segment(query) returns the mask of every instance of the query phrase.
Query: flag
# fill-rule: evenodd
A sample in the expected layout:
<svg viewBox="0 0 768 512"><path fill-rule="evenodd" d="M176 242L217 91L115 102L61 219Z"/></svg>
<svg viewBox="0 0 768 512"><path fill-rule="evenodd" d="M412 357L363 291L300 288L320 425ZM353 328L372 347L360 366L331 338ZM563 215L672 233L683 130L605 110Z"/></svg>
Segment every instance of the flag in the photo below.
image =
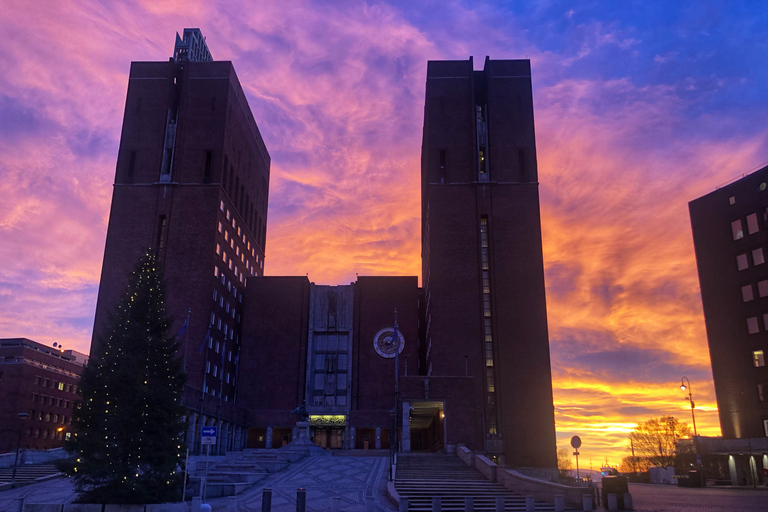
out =
<svg viewBox="0 0 768 512"><path fill-rule="evenodd" d="M202 353L205 346L210 336L211 325L210 324L204 340L200 348L199 352Z"/></svg>
<svg viewBox="0 0 768 512"><path fill-rule="evenodd" d="M188 314L185 321L176 337L177 338L181 337L182 335L185 331L187 329L190 315L188 311Z"/></svg>

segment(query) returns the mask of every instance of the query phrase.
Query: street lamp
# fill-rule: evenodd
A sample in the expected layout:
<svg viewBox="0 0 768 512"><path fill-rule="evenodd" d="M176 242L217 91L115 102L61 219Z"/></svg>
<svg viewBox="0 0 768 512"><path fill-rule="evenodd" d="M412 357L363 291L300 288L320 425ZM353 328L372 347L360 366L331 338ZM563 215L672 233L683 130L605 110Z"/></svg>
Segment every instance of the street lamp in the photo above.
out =
<svg viewBox="0 0 768 512"><path fill-rule="evenodd" d="M680 388L682 391L688 390L688 399L690 403L692 418L694 433L694 446L696 457L696 463L698 468L700 461L700 457L698 447L698 437L695 420L695 404L692 398L692 387L688 378L683 375Z"/></svg>
<svg viewBox="0 0 768 512"><path fill-rule="evenodd" d="M18 440L11 480L11 488L15 487L16 474L21 443L22 434L23 426L23 421L27 419L31 415L26 412L22 412L17 414L19 419Z"/></svg>

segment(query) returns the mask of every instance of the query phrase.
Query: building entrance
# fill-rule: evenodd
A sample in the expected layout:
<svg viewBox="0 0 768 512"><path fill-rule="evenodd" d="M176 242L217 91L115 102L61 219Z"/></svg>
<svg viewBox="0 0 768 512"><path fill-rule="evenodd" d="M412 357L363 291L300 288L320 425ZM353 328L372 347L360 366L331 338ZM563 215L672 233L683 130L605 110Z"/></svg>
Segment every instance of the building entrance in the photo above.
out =
<svg viewBox="0 0 768 512"><path fill-rule="evenodd" d="M344 429L338 428L315 427L313 430L313 439L315 444L323 448L340 449L343 447L343 435Z"/></svg>
<svg viewBox="0 0 768 512"><path fill-rule="evenodd" d="M415 401L409 403L410 411L409 417L410 429L410 445L411 451L434 452L440 452L444 451L444 403L441 401Z"/></svg>

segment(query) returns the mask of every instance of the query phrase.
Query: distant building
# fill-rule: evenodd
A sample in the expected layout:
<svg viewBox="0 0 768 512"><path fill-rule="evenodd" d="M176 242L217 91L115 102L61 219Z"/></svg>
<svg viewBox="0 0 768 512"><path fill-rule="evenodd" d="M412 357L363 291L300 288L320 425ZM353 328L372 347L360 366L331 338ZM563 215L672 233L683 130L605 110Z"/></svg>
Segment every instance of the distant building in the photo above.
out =
<svg viewBox="0 0 768 512"><path fill-rule="evenodd" d="M48 449L61 447L64 439L69 438L72 412L78 398L77 387L87 356L76 351L50 347L25 338L0 339L0 395L0 404L0 454L16 450L20 435L20 446L24 449ZM19 413L26 413L28 417L20 417Z"/></svg>
<svg viewBox="0 0 768 512"><path fill-rule="evenodd" d="M530 71L529 61L486 61L484 71L474 71L472 60L428 63L422 166L424 289L418 288L418 277L360 277L349 285L327 286L311 283L306 277L263 277L270 159L230 62L213 62L198 29L186 29L170 62L132 63L94 330L94 347L104 342L105 317L125 288L130 270L147 247L158 253L167 283L166 310L175 319L174 332L179 331L189 313L189 326L181 337L189 380L183 402L188 409L187 442L195 450L200 449L199 434L202 425L220 426L219 451L253 447L279 447L297 437L295 408L304 406L314 443L327 448L387 449L395 440L402 451L452 451L460 443L519 468L556 469L554 418L546 317Z"/></svg>

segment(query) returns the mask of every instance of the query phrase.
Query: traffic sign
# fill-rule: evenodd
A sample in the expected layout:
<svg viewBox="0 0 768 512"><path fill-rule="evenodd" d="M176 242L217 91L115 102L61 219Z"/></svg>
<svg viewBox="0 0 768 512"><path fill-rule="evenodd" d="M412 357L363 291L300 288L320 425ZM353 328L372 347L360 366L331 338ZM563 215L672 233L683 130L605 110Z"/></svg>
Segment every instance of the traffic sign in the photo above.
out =
<svg viewBox="0 0 768 512"><path fill-rule="evenodd" d="M206 426L201 428L201 445L216 445L217 430L217 426Z"/></svg>

